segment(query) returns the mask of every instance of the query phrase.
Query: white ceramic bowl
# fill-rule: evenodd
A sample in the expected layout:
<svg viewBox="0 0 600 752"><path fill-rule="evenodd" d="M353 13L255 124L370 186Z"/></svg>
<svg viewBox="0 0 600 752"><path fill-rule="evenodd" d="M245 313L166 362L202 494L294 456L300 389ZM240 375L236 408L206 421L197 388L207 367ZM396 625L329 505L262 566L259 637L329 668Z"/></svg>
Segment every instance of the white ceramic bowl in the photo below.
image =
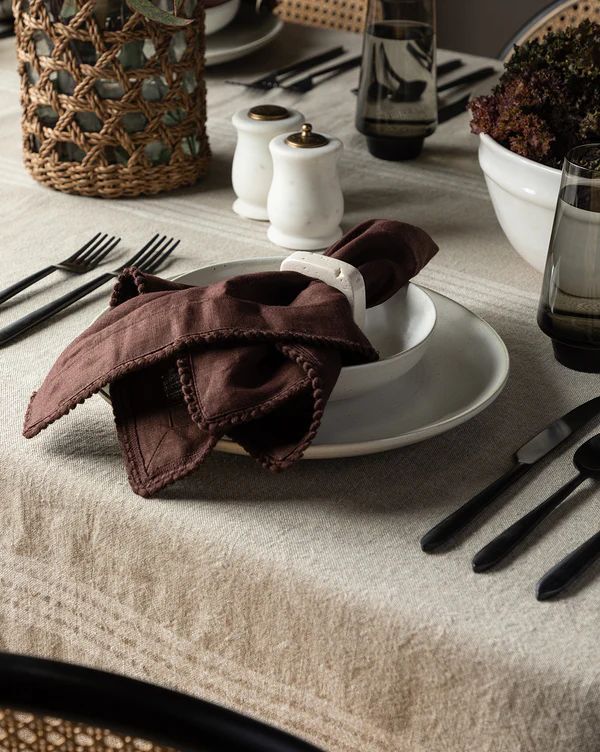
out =
<svg viewBox="0 0 600 752"><path fill-rule="evenodd" d="M436 322L436 308L429 295L422 288L410 283L383 304L367 310L365 332L372 344L380 353L380 361L343 368L330 400L340 400L358 396L379 388L397 379L415 366L424 355ZM282 260L281 256L257 259L248 259L223 263L204 267L177 277L178 281L192 285L204 286L242 274L278 270Z"/></svg>
<svg viewBox="0 0 600 752"><path fill-rule="evenodd" d="M497 218L507 238L515 250L534 268L542 273L544 269L561 181L561 171L541 164L516 154L499 144L486 134L480 134L479 162L485 177L488 189Z"/></svg>
<svg viewBox="0 0 600 752"><path fill-rule="evenodd" d="M225 0L225 2L209 7L205 8L205 35L207 36L215 33L229 24L234 18L238 12L240 5L240 0Z"/></svg>

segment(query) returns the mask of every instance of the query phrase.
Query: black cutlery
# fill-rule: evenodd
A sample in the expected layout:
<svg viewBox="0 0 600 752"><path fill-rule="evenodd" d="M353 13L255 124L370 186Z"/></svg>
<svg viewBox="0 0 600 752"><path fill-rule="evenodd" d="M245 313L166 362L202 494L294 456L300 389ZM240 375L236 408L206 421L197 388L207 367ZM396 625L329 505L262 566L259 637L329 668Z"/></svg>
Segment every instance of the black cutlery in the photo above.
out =
<svg viewBox="0 0 600 752"><path fill-rule="evenodd" d="M126 267L135 266L142 271L153 274L175 249L181 241L155 235L143 248L126 262L114 270L103 274L83 285L12 323L0 330L0 346L4 345L29 329L53 316L89 294L93 291L119 275Z"/></svg>
<svg viewBox="0 0 600 752"><path fill-rule="evenodd" d="M460 59L456 58L437 65L436 68L436 75L438 78L446 75L451 72L464 66L464 62ZM386 55L384 59L384 64L387 72L397 81L402 84L406 83L404 79L397 74Z"/></svg>
<svg viewBox="0 0 600 752"><path fill-rule="evenodd" d="M416 46L409 42L407 45L407 50L416 61L423 67L429 70L431 65L432 59L432 55L427 53Z"/></svg>
<svg viewBox="0 0 600 752"><path fill-rule="evenodd" d="M396 73L387 56L384 51L383 63L385 71L397 82L398 86L394 89L387 87L381 87L388 90L388 96L394 100L403 102L414 101L418 101L422 95L426 87L426 82L418 79L410 81L404 79ZM464 62L459 59L452 59L436 66L436 76L440 78L464 66ZM431 60L426 57L424 67L429 68ZM382 92L375 92L376 99Z"/></svg>
<svg viewBox="0 0 600 752"><path fill-rule="evenodd" d="M360 65L362 56L360 55L319 70L293 83L282 87L283 89L300 93L304 93L310 91L316 86Z"/></svg>
<svg viewBox="0 0 600 752"><path fill-rule="evenodd" d="M230 80L225 81L229 84L243 86L247 88L254 88L266 90L278 87L284 81L311 68L329 61L344 54L345 50L342 46L338 46L322 53L317 54L305 59L280 68L253 81L248 83Z"/></svg>
<svg viewBox="0 0 600 752"><path fill-rule="evenodd" d="M397 101L417 101L422 94L426 86L425 82L420 80L406 81L394 74L394 77L399 85L397 89L390 89L392 88L379 84L375 84L386 90L388 97L399 99ZM470 82L476 82L486 78L497 71L491 67L487 67L472 72L451 81L438 84L437 88L437 92L442 92L457 86L462 86ZM464 66L464 62L458 59L453 59L437 66L436 72L438 78ZM350 91L356 95L359 88L354 88Z"/></svg>
<svg viewBox="0 0 600 752"><path fill-rule="evenodd" d="M536 596L538 600L543 601L557 596L564 592L574 581L600 557L600 532L599 531L570 553L550 569L538 582L536 588Z"/></svg>
<svg viewBox="0 0 600 752"><path fill-rule="evenodd" d="M513 466L503 475L471 499L447 516L424 535L421 540L421 549L426 552L432 552L444 544L461 531L494 502L510 485L529 471L533 465L562 443L577 430L585 426L600 414L600 397L596 397L575 408L552 423L520 448L515 454Z"/></svg>
<svg viewBox="0 0 600 752"><path fill-rule="evenodd" d="M465 65L462 60L457 58L458 59L452 59L443 63L439 64L436 69L436 73L438 78L448 74L449 73L462 67Z"/></svg>
<svg viewBox="0 0 600 752"><path fill-rule="evenodd" d="M497 73L496 69L492 66L488 66L466 74L454 80L438 85L437 89L438 93L455 87L477 82L485 79Z"/></svg>
<svg viewBox="0 0 600 752"><path fill-rule="evenodd" d="M385 47L382 47L378 50L373 50L374 60L372 65L375 70L378 66L377 59L379 57L380 64L386 77L385 81L378 78L371 82L367 90L367 99L373 101L386 99L395 102L415 102L421 99L422 95L427 87L427 81L420 79L406 80L396 72L386 52Z"/></svg>
<svg viewBox="0 0 600 752"><path fill-rule="evenodd" d="M389 59L385 47L382 46L378 51L374 51L375 58L379 57L381 65L389 83L390 78L394 83L390 86L382 80L377 79L370 84L367 91L367 98L371 100L387 99L397 102L415 102L420 99L427 86L427 81L420 79L406 80L396 72L393 65ZM419 61L421 65L429 71L428 66ZM374 59L373 68L378 68L377 63Z"/></svg>
<svg viewBox="0 0 600 752"><path fill-rule="evenodd" d="M573 457L573 462L579 473L548 498L518 520L497 536L485 546L474 556L472 564L475 572L483 572L487 571L504 559L517 545L526 539L541 522L566 501L577 487L585 480L589 478L600 480L600 433L585 442L578 448Z"/></svg>
<svg viewBox="0 0 600 752"><path fill-rule="evenodd" d="M438 124L444 123L455 117L464 113L471 98L471 94L470 92L454 102L453 102L438 106Z"/></svg>
<svg viewBox="0 0 600 752"><path fill-rule="evenodd" d="M0 291L0 304L8 300L23 290L44 278L57 270L78 274L83 274L96 268L120 242L120 238L110 237L106 234L97 233L77 251L60 263L48 266Z"/></svg>

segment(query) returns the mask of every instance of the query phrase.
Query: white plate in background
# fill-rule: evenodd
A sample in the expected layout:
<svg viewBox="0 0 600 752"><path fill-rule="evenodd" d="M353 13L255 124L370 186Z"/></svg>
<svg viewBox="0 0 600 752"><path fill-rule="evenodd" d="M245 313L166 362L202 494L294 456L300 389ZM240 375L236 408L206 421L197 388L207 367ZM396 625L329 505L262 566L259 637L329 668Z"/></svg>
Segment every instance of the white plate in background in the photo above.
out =
<svg viewBox="0 0 600 752"><path fill-rule="evenodd" d="M206 37L205 62L206 66L212 66L232 61L252 53L264 47L279 35L283 29L284 23L274 15L268 14L249 19L247 14L240 11L234 20L224 28Z"/></svg>

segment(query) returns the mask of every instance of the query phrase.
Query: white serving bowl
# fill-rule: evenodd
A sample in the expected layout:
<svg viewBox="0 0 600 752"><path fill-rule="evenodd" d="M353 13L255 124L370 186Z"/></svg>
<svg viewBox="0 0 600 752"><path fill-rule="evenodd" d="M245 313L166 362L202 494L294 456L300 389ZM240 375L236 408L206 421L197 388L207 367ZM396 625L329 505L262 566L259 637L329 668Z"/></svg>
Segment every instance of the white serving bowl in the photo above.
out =
<svg viewBox="0 0 600 752"><path fill-rule="evenodd" d="M343 368L330 399L339 400L360 396L394 381L414 367L424 355L436 322L436 312L435 305L426 291L414 284L408 284L385 303L367 310L366 315L365 333L380 355L380 361ZM177 281L191 285L204 286L242 274L279 270L282 257L267 258L238 260L204 267L177 277Z"/></svg>
<svg viewBox="0 0 600 752"><path fill-rule="evenodd" d="M550 239L561 180L561 170L540 164L517 154L502 146L486 134L480 134L479 160L498 221L512 246L523 259L538 271L543 273Z"/></svg>
<svg viewBox="0 0 600 752"><path fill-rule="evenodd" d="M240 5L240 0L225 0L225 2L209 7L205 8L205 35L207 36L215 33L229 24L234 18L238 12Z"/></svg>

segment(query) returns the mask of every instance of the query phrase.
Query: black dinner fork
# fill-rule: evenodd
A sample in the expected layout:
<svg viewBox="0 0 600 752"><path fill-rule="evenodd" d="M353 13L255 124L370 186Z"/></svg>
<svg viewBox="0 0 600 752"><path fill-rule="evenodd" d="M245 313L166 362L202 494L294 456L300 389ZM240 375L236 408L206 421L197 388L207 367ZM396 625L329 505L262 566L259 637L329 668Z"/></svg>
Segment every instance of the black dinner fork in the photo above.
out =
<svg viewBox="0 0 600 752"><path fill-rule="evenodd" d="M255 80L250 82L244 82L229 80L225 83L252 88L266 90L279 87L282 82L316 66L329 61L345 53L345 49L341 46L339 46L285 66Z"/></svg>
<svg viewBox="0 0 600 752"><path fill-rule="evenodd" d="M362 57L359 55L339 63L321 69L291 84L281 86L284 90L293 91L299 93L305 93L315 88L316 86L360 65Z"/></svg>
<svg viewBox="0 0 600 752"><path fill-rule="evenodd" d="M126 262L111 272L107 272L84 284L74 290L43 306L0 330L0 346L4 345L18 336L51 317L83 298L121 273L126 267L133 266L147 273L153 273L162 265L180 243L180 241L156 234L146 245Z"/></svg>
<svg viewBox="0 0 600 752"><path fill-rule="evenodd" d="M23 290L59 269L73 274L84 274L96 268L104 259L120 242L120 238L98 233L74 253L63 261L46 267L0 291L0 304L8 300Z"/></svg>

